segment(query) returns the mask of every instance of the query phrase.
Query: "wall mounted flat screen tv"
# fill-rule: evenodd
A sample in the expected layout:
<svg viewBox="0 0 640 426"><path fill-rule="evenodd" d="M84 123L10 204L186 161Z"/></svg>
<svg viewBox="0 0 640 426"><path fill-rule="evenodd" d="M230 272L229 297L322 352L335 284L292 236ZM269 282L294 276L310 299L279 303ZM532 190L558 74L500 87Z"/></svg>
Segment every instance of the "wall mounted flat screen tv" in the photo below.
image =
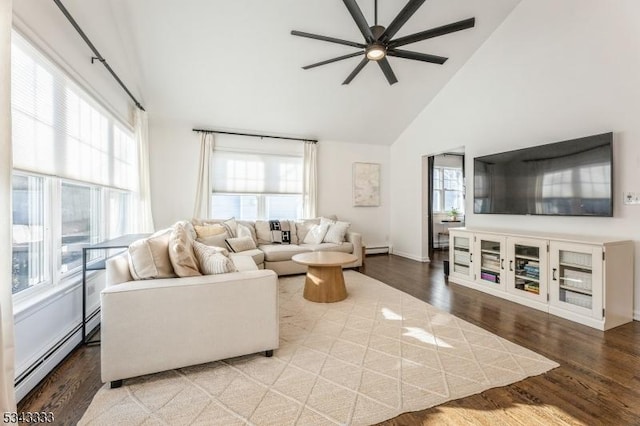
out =
<svg viewBox="0 0 640 426"><path fill-rule="evenodd" d="M542 215L575 216L613 216L613 204L612 195L613 189L612 172L613 150L613 133L607 133L506 152L474 158L474 213L481 214Z"/></svg>

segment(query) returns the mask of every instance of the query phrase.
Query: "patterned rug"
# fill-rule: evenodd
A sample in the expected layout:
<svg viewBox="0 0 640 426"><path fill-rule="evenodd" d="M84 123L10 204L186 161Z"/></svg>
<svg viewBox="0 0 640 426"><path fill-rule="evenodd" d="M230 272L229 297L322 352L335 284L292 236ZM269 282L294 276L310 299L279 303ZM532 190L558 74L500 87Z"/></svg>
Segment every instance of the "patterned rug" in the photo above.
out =
<svg viewBox="0 0 640 426"><path fill-rule="evenodd" d="M97 394L79 424L90 425L288 425L365 425L383 421L405 412L420 410L540 374L558 366L555 362L501 338L376 280L353 271L345 271L349 297L340 303L320 304L307 301L302 297L304 275L280 278L280 347L271 359L256 354L125 380L123 388L109 390L106 385Z"/></svg>

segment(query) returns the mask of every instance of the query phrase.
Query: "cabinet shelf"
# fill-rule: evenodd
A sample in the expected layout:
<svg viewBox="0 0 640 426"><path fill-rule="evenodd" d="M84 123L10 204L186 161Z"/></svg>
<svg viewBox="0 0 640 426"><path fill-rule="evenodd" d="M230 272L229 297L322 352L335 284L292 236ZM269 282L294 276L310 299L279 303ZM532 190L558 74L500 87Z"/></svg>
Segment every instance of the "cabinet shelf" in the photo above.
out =
<svg viewBox="0 0 640 426"><path fill-rule="evenodd" d="M574 269L578 269L589 272L592 272L592 267L589 267L585 265L574 264L565 262L559 262L559 265L562 266Z"/></svg>
<svg viewBox="0 0 640 426"><path fill-rule="evenodd" d="M458 251L468 253L469 251L469 249L465 247L462 247L454 246L454 251Z"/></svg>
<svg viewBox="0 0 640 426"><path fill-rule="evenodd" d="M522 275L516 274L515 277L518 278L539 283L540 282L539 278L531 277L532 276Z"/></svg>
<svg viewBox="0 0 640 426"><path fill-rule="evenodd" d="M568 291L585 295L592 296L592 291L586 289L582 289L570 286L564 285L559 285L560 289L562 289Z"/></svg>
<svg viewBox="0 0 640 426"><path fill-rule="evenodd" d="M481 270L486 271L487 271L491 272L500 274L500 270L501 269L492 267L486 266L481 266Z"/></svg>
<svg viewBox="0 0 640 426"><path fill-rule="evenodd" d="M521 259L534 261L538 261L541 259L538 257L526 255L520 255L516 254L515 257L517 259Z"/></svg>
<svg viewBox="0 0 640 426"><path fill-rule="evenodd" d="M483 253L487 253L500 255L500 251L499 250L487 249L481 249L482 254Z"/></svg>

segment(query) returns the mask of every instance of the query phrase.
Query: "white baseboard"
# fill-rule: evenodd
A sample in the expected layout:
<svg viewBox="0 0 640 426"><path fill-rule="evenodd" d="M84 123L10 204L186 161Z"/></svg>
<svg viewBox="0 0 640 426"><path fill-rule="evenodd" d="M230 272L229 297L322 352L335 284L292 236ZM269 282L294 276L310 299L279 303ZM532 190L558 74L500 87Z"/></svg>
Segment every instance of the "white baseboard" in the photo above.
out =
<svg viewBox="0 0 640 426"><path fill-rule="evenodd" d="M633 314L633 319L636 321L640 321L640 310L635 310Z"/></svg>
<svg viewBox="0 0 640 426"><path fill-rule="evenodd" d="M367 247L366 246L365 252L367 255L372 254L387 254L391 253L390 247L389 246L379 245L381 246Z"/></svg>
<svg viewBox="0 0 640 426"><path fill-rule="evenodd" d="M420 257L409 253L398 251L394 251L393 254L413 260L420 262L430 262L430 259L427 257Z"/></svg>

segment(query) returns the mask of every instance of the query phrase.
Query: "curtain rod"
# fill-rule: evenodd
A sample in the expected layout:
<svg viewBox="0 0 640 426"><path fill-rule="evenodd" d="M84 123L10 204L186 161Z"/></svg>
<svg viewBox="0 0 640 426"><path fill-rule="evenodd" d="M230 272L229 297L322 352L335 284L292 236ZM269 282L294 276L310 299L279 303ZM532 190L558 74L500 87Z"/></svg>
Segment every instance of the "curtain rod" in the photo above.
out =
<svg viewBox="0 0 640 426"><path fill-rule="evenodd" d="M212 133L223 134L244 136L264 138L280 139L285 140L290 140L306 142L310 142L315 144L319 141L314 139L309 139L289 137L274 136L270 135L256 134L243 133L214 130L196 129L191 129L195 132L202 133Z"/></svg>
<svg viewBox="0 0 640 426"><path fill-rule="evenodd" d="M97 60L102 63L109 72L134 102L137 108L145 112L144 108L126 86L98 51L83 31L69 12L61 2L60 0L53 0L54 2L86 43L92 51L95 56L91 58L92 65L96 59Z"/></svg>

